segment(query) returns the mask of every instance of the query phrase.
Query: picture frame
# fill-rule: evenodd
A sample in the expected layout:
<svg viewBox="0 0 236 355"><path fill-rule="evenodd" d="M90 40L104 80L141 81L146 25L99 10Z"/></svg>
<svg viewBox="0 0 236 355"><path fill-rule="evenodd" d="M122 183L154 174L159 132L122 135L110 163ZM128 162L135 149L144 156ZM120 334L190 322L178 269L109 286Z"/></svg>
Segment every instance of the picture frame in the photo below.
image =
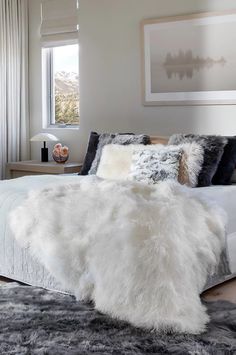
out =
<svg viewBox="0 0 236 355"><path fill-rule="evenodd" d="M142 21L141 28L142 70L142 81L143 105L172 105L176 106L181 105L236 105L236 73L236 10L222 12L191 14L193 15L178 16L147 20Z"/></svg>

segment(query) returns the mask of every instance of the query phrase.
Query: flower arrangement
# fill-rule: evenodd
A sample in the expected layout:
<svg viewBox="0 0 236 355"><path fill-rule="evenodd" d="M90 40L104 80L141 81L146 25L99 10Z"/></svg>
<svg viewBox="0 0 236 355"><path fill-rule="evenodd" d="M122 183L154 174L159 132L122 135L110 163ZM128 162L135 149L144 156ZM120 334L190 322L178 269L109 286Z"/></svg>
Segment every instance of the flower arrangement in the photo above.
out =
<svg viewBox="0 0 236 355"><path fill-rule="evenodd" d="M61 145L63 144L59 143L54 146L52 154L54 160L58 163L64 163L68 160L69 156L69 148L67 146L63 146Z"/></svg>

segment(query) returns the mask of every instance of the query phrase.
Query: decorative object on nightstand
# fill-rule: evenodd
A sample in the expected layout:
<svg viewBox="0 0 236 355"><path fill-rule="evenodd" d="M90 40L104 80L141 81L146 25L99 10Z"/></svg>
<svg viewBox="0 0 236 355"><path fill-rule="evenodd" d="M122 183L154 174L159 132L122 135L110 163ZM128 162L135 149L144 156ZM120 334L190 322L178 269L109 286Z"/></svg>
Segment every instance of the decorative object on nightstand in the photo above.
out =
<svg viewBox="0 0 236 355"><path fill-rule="evenodd" d="M67 146L63 146L61 145L63 144L59 143L54 146L52 154L53 159L58 163L64 163L68 160L69 156L69 148Z"/></svg>
<svg viewBox="0 0 236 355"><path fill-rule="evenodd" d="M47 133L39 133L32 137L30 141L35 142L43 142L43 148L41 148L41 161L44 162L48 162L48 149L46 146L46 142L53 141L57 141L59 140L55 135Z"/></svg>

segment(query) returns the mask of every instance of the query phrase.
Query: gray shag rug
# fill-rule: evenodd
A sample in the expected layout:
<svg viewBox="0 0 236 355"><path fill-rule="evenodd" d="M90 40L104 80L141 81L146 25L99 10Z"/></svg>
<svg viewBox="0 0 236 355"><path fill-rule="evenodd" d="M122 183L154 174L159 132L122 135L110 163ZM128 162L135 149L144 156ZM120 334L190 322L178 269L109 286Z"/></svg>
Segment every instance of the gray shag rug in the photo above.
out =
<svg viewBox="0 0 236 355"><path fill-rule="evenodd" d="M197 355L218 354L236 354L236 305L228 302L218 302L206 303L211 319L207 332L197 336L173 334L159 334L135 328L125 322L115 320L95 310L92 303L77 302L74 297L34 287L24 286L15 283L0 287L0 354L31 355L35 354L40 355L110 354L120 355L159 354L188 354Z"/></svg>

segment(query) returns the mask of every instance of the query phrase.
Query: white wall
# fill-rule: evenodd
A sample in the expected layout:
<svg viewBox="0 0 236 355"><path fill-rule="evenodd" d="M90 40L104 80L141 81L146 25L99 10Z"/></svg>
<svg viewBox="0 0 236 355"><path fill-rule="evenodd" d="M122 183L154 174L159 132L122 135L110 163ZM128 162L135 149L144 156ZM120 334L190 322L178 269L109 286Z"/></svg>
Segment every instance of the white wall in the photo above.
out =
<svg viewBox="0 0 236 355"><path fill-rule="evenodd" d="M85 151L87 139L90 130L107 131L129 131L163 135L169 135L175 132L189 132L211 134L222 134L229 135L236 134L236 106L201 106L179 107L143 107L141 98L140 51L140 23L142 19L210 11L217 11L236 8L235 0L104 0L80 0L80 13L79 17L80 29L79 39L80 43L80 69L81 125L79 130L58 129L53 131L64 143L68 144L72 152L71 158L75 160L81 160ZM40 14L40 0L29 0L30 24L30 89L31 135L41 130L41 61L39 36ZM38 147L32 147L32 158L37 157Z"/></svg>

